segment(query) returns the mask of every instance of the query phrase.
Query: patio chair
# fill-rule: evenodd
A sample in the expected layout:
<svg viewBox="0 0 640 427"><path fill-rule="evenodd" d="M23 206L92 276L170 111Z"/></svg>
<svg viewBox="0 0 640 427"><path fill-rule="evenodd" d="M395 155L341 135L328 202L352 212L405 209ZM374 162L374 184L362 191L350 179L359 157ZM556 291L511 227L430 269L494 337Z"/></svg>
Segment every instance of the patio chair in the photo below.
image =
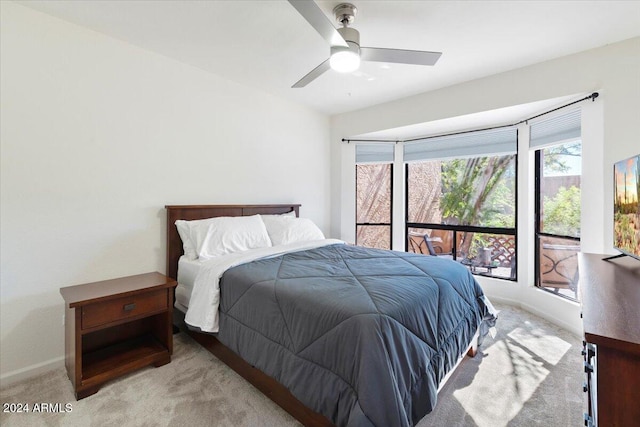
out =
<svg viewBox="0 0 640 427"><path fill-rule="evenodd" d="M448 230L432 229L430 235L425 235L425 241L427 242L427 246L431 255L436 256L448 255L453 256L453 231ZM458 244L459 244L462 236L460 232L458 235Z"/></svg>
<svg viewBox="0 0 640 427"><path fill-rule="evenodd" d="M425 239L426 235L424 234L410 231L407 236L408 242L408 246L411 252L422 254L430 254L430 250L429 250L427 242Z"/></svg>
<svg viewBox="0 0 640 427"><path fill-rule="evenodd" d="M577 254L580 250L580 245L568 245L548 244L546 243L542 245L541 260L541 275L540 273L541 286L548 288L553 288L556 293L561 289L568 289L576 293L577 289L578 273Z"/></svg>

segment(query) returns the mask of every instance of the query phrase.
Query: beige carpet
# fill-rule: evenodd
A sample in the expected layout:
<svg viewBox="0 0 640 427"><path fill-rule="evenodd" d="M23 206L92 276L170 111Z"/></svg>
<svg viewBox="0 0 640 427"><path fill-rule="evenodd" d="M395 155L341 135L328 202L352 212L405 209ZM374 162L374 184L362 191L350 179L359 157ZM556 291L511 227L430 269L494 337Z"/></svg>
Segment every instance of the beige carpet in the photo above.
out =
<svg viewBox="0 0 640 427"><path fill-rule="evenodd" d="M174 355L171 363L159 368L147 368L107 384L96 394L76 403L64 367L38 377L1 389L0 396L1 403L44 403L72 403L71 413L0 413L0 425L5 426L291 426L298 424L295 420L183 333L174 336ZM528 313L506 305L496 305L500 311L496 338L488 337L476 358L465 360L441 392L436 409L419 423L418 427L439 426L573 426L580 425L582 410L580 338Z"/></svg>

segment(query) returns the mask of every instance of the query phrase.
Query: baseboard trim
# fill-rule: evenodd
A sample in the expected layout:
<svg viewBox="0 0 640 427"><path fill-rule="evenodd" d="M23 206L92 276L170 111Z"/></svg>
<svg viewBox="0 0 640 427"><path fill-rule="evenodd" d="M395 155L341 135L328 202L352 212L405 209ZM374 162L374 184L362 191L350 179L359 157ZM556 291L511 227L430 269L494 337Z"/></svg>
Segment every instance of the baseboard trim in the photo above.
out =
<svg viewBox="0 0 640 427"><path fill-rule="evenodd" d="M545 312L534 306L522 303L521 302L520 308L531 313L548 321L578 336L582 336L582 331L576 328L576 326L566 322L560 319Z"/></svg>
<svg viewBox="0 0 640 427"><path fill-rule="evenodd" d="M504 298L499 296L491 296L487 295L488 298L490 302L494 302L503 304L513 306L520 308L521 303L520 302L520 301L508 298Z"/></svg>
<svg viewBox="0 0 640 427"><path fill-rule="evenodd" d="M29 379L38 375L64 366L64 356L59 357L23 368L11 371L0 376L0 387L3 388L11 385L17 382Z"/></svg>
<svg viewBox="0 0 640 427"><path fill-rule="evenodd" d="M516 307L542 318L566 330L579 336L582 336L582 331L574 325L564 321L553 315L540 309L539 307L520 301L494 296L490 296L489 299L492 302L500 303Z"/></svg>

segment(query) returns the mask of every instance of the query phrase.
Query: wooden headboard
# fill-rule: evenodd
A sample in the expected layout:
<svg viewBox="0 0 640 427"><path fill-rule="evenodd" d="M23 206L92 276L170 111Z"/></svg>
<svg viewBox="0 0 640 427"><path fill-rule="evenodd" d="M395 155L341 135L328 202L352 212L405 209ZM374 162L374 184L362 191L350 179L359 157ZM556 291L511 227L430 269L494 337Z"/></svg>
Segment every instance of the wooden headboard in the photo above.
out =
<svg viewBox="0 0 640 427"><path fill-rule="evenodd" d="M175 225L175 220L194 220L224 216L247 216L259 214L281 214L293 211L299 217L299 212L300 204L272 204L268 205L169 205L165 206L167 213L167 244L166 275L171 278L177 279L178 260L183 253L183 246Z"/></svg>

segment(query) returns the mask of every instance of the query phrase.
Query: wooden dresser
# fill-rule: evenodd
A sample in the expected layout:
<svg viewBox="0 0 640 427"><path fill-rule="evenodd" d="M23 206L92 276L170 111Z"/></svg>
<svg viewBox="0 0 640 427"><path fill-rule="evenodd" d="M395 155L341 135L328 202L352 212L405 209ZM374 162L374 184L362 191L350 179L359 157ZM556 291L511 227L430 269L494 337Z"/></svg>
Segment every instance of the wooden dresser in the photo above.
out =
<svg viewBox="0 0 640 427"><path fill-rule="evenodd" d="M116 377L148 365L160 366L170 362L173 348L172 329L173 289L177 283L158 272L138 275L62 288L60 290L65 302L65 364L77 398L81 399L97 392L102 384Z"/></svg>
<svg viewBox="0 0 640 427"><path fill-rule="evenodd" d="M584 390L587 394L587 410L584 415L584 426L618 427L640 426L640 261L627 257L606 261L602 259L608 255L596 254L579 254L580 288L584 334L584 370L586 378Z"/></svg>

